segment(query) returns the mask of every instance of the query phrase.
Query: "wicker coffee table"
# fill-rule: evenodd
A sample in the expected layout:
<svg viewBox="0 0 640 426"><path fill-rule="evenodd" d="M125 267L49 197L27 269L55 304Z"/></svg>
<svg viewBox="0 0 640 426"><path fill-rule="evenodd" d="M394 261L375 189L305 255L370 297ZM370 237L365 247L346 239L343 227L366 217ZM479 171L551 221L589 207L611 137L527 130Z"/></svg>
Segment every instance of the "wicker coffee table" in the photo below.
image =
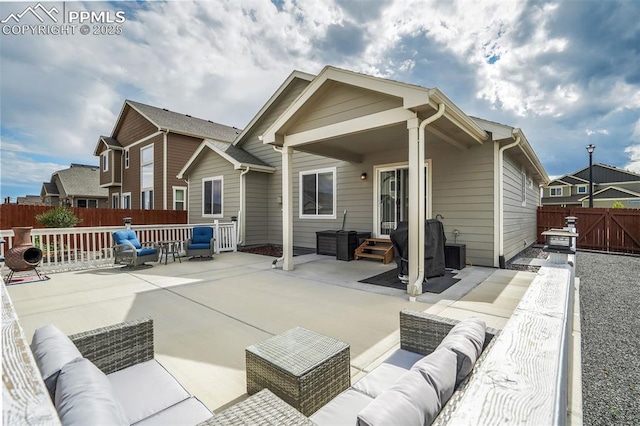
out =
<svg viewBox="0 0 640 426"><path fill-rule="evenodd" d="M348 344L301 327L298 327L246 348L247 391L250 395L267 388L306 416L312 414L350 386L350 349Z"/></svg>

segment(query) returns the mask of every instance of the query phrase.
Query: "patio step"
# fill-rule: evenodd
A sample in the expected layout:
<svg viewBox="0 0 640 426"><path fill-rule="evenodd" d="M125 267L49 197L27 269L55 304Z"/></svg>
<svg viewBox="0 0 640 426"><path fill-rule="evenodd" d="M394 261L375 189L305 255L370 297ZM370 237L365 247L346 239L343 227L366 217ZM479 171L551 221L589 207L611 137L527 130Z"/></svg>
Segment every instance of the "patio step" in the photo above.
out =
<svg viewBox="0 0 640 426"><path fill-rule="evenodd" d="M390 263L394 257L393 246L390 240L377 238L368 238L357 248L354 254L355 259L359 260L364 258L381 260L385 264Z"/></svg>

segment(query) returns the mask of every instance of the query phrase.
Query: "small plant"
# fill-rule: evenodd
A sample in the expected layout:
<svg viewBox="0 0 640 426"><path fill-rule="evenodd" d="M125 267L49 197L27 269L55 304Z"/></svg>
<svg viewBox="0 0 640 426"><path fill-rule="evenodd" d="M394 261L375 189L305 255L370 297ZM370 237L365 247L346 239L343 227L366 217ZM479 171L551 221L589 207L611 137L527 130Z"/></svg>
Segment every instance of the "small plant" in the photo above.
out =
<svg viewBox="0 0 640 426"><path fill-rule="evenodd" d="M613 204L612 208L620 209L618 208L624 208L624 204L623 203L619 201L615 201Z"/></svg>
<svg viewBox="0 0 640 426"><path fill-rule="evenodd" d="M610 413L613 418L617 418L617 417L619 413L619 409L616 407L614 406L610 408Z"/></svg>
<svg viewBox="0 0 640 426"><path fill-rule="evenodd" d="M66 228L75 226L82 221L69 209L63 206L60 206L40 214L36 215L37 222L48 228Z"/></svg>

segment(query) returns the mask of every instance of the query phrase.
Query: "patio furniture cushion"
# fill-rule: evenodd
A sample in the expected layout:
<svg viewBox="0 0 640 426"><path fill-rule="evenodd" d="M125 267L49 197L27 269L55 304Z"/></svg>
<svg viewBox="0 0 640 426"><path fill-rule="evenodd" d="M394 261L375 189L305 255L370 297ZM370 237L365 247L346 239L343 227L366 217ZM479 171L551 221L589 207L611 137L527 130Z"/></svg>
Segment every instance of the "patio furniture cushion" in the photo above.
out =
<svg viewBox="0 0 640 426"><path fill-rule="evenodd" d="M213 417L213 413L207 409L201 401L194 397L189 398L180 402L136 423L135 426L147 426L158 425L158 426L187 424L192 425L196 425Z"/></svg>
<svg viewBox="0 0 640 426"><path fill-rule="evenodd" d="M466 319L456 324L438 346L436 350L440 348L447 348L452 350L457 356L457 385L470 374L477 359L482 351L485 338L486 326L483 320L474 317Z"/></svg>
<svg viewBox="0 0 640 426"><path fill-rule="evenodd" d="M213 228L209 227L194 227L193 230L192 244L207 244L204 248L208 248L210 241L213 237Z"/></svg>
<svg viewBox="0 0 640 426"><path fill-rule="evenodd" d="M140 256L152 255L157 253L157 249L153 248L143 248L137 250L137 255Z"/></svg>
<svg viewBox="0 0 640 426"><path fill-rule="evenodd" d="M128 424L124 414L115 397L113 389L107 377L96 366L86 359L80 358L66 364L62 369L59 376L55 396L55 405L63 425L95 425L100 424L119 425Z"/></svg>
<svg viewBox="0 0 640 426"><path fill-rule="evenodd" d="M71 340L54 325L50 324L36 329L31 344L31 349L37 365L52 398L55 396L56 384L60 371L64 365L74 360L82 357L82 355Z"/></svg>
<svg viewBox="0 0 640 426"><path fill-rule="evenodd" d="M107 376L122 407L129 424L133 424L141 420L158 413L190 397L188 393L172 375L159 363L155 360L150 360L112 373Z"/></svg>
<svg viewBox="0 0 640 426"><path fill-rule="evenodd" d="M129 243L133 244L136 249L140 249L141 245L137 238L136 233L132 230L121 230L113 232L113 238L116 245Z"/></svg>
<svg viewBox="0 0 640 426"><path fill-rule="evenodd" d="M408 351L402 349L398 349L381 364L353 385L353 388L373 398L377 397L383 392L388 389L405 373L417 362L424 357L420 354Z"/></svg>
<svg viewBox="0 0 640 426"><path fill-rule="evenodd" d="M372 398L352 388L351 387L337 396L311 416L310 419L319 426L352 426L356 424L359 412L373 401Z"/></svg>
<svg viewBox="0 0 640 426"><path fill-rule="evenodd" d="M442 405L437 392L428 380L417 370L408 370L391 388L384 392L359 412L357 426L404 425L427 425L431 424L441 409Z"/></svg>
<svg viewBox="0 0 640 426"><path fill-rule="evenodd" d="M441 348L426 356L416 363L410 370L419 371L423 376L434 388L442 405L451 397L455 389L456 384L457 366L457 357L454 352L446 348Z"/></svg>
<svg viewBox="0 0 640 426"><path fill-rule="evenodd" d="M193 243L188 245L188 248L193 250L204 249L210 249L211 246L210 243L205 243L207 244L201 243Z"/></svg>

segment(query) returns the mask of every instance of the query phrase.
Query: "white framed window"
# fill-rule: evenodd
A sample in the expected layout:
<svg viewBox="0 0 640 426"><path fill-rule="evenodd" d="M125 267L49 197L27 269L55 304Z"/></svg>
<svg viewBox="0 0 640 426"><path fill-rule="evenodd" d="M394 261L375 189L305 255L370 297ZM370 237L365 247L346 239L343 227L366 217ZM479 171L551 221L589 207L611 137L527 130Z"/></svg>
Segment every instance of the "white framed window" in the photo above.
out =
<svg viewBox="0 0 640 426"><path fill-rule="evenodd" d="M526 172L522 169L521 176L521 202L522 206L526 206L527 194L527 177Z"/></svg>
<svg viewBox="0 0 640 426"><path fill-rule="evenodd" d="M186 195L187 187L181 187L173 186L173 209L183 211L181 210L186 210Z"/></svg>
<svg viewBox="0 0 640 426"><path fill-rule="evenodd" d="M577 194L587 194L588 192L588 185L579 185L581 186L577 186Z"/></svg>
<svg viewBox="0 0 640 426"><path fill-rule="evenodd" d="M124 167L128 169L129 168L130 160L130 155L129 150L127 147L124 151Z"/></svg>
<svg viewBox="0 0 640 426"><path fill-rule="evenodd" d="M109 169L109 151L105 151L101 153L102 166L102 170L103 172L107 172Z"/></svg>
<svg viewBox="0 0 640 426"><path fill-rule="evenodd" d="M120 208L119 207L120 196L119 193L113 193L111 199L111 208L116 209Z"/></svg>
<svg viewBox="0 0 640 426"><path fill-rule="evenodd" d="M216 176L218 177L204 178L202 180L203 195L202 198L203 202L202 209L202 217L217 218L223 218L223 176Z"/></svg>
<svg viewBox="0 0 640 426"><path fill-rule="evenodd" d="M145 147L140 150L141 162L140 168L141 184L141 209L153 209L154 170L154 145L152 144Z"/></svg>
<svg viewBox="0 0 640 426"><path fill-rule="evenodd" d="M329 168L300 172L299 177L299 218L311 218L336 219L336 168Z"/></svg>
<svg viewBox="0 0 640 426"><path fill-rule="evenodd" d="M562 196L563 194L563 187L550 187L550 196Z"/></svg>
<svg viewBox="0 0 640 426"><path fill-rule="evenodd" d="M123 193L122 196L122 208L125 209L130 209L132 208L131 199L131 194L130 192L128 193Z"/></svg>

